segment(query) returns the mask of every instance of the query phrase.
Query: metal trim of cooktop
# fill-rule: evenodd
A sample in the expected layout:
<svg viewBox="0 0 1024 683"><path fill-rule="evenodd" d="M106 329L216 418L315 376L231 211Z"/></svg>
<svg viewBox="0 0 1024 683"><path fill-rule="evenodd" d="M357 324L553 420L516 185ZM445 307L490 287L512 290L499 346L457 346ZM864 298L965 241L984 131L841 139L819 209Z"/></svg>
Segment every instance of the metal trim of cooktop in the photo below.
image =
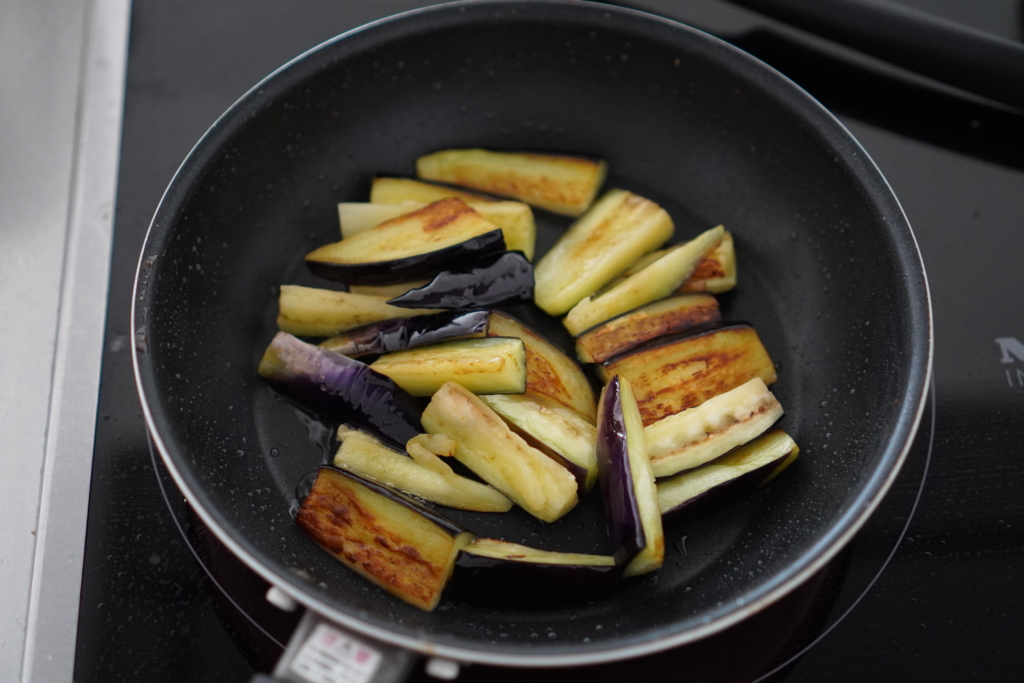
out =
<svg viewBox="0 0 1024 683"><path fill-rule="evenodd" d="M20 681L72 681L94 441L108 288L127 57L130 0L90 0L84 14L82 51L79 58L73 155L68 190L68 210L64 236L57 322L40 484L38 492L38 511Z"/></svg>

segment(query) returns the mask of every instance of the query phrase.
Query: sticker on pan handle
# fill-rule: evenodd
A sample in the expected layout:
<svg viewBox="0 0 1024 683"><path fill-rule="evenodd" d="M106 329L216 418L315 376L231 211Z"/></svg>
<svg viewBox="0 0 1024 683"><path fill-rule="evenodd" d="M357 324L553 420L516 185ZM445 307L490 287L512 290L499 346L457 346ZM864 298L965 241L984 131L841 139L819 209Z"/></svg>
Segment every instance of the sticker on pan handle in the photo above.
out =
<svg viewBox="0 0 1024 683"><path fill-rule="evenodd" d="M382 659L381 653L322 622L317 624L289 666L293 673L312 683L370 683L379 667Z"/></svg>

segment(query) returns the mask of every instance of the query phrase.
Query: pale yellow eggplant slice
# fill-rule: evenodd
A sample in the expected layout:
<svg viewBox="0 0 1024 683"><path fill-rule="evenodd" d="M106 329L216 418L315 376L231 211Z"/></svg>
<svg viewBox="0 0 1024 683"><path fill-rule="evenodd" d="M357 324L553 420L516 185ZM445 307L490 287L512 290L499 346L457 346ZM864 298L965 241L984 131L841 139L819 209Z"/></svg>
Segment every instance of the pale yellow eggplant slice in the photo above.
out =
<svg viewBox="0 0 1024 683"><path fill-rule="evenodd" d="M370 202L376 204L395 204L410 201L422 203L429 203L449 197L457 197L470 204L499 201L485 195L409 178L391 177L376 177L372 182L370 197Z"/></svg>
<svg viewBox="0 0 1024 683"><path fill-rule="evenodd" d="M483 394L502 393L522 393L526 390L527 362L525 348L521 339L508 337L486 337L448 341L382 355L370 366L373 370L387 376L412 396L430 396L448 381L455 381L473 393Z"/></svg>
<svg viewBox="0 0 1024 683"><path fill-rule="evenodd" d="M663 255L601 294L583 299L571 309L563 322L568 331L575 336L600 323L649 303L667 297L685 282L700 261L721 242L725 228L718 226L703 233L694 239L670 249Z"/></svg>
<svg viewBox="0 0 1024 683"><path fill-rule="evenodd" d="M444 182L522 201L533 206L564 215L577 216L584 212L592 203L605 178L607 167L604 162L575 157L545 154L498 152L479 149L453 149L422 156L417 161L417 176L422 179Z"/></svg>
<svg viewBox="0 0 1024 683"><path fill-rule="evenodd" d="M426 612L435 608L450 577L459 551L472 540L473 535L420 503L373 482L335 468L325 466L320 468L310 492L301 503L294 520L315 542L351 569L390 593Z"/></svg>
<svg viewBox="0 0 1024 683"><path fill-rule="evenodd" d="M472 201L466 203L485 219L502 229L508 250L522 252L528 260L532 260L535 250L536 236L536 226L532 211L529 206L522 202L506 201L476 202ZM377 226L381 223L425 207L425 203L408 201L396 204L356 203L339 203L338 207L342 237L346 238Z"/></svg>
<svg viewBox="0 0 1024 683"><path fill-rule="evenodd" d="M577 356L582 363L600 363L626 352L656 337L693 328L702 325L719 321L721 317L718 301L712 295L691 293L672 296L646 305L611 319L581 334L576 340Z"/></svg>
<svg viewBox="0 0 1024 683"><path fill-rule="evenodd" d="M665 243L672 236L673 224L668 214L654 202L624 190L609 190L586 213L580 217L539 261L535 270L535 300L538 306L551 315L560 315L568 311L580 301L598 291L641 257Z"/></svg>
<svg viewBox="0 0 1024 683"><path fill-rule="evenodd" d="M387 305L386 298L291 285L282 285L280 289L278 324L279 330L300 336L328 336L369 323L395 318L403 318L440 312L433 309L410 309Z"/></svg>
<svg viewBox="0 0 1024 683"><path fill-rule="evenodd" d="M700 405L666 417L645 427L645 437L655 477L665 477L703 465L752 440L769 429L783 414L783 408L759 376L722 394L712 397Z"/></svg>
<svg viewBox="0 0 1024 683"><path fill-rule="evenodd" d="M743 324L734 324L710 331L692 334L686 333L656 339L597 367L599 374L605 382L618 373L632 384L645 426L663 418L699 404L759 376L768 385L776 380L776 372L771 359L753 327Z"/></svg>
<svg viewBox="0 0 1024 683"><path fill-rule="evenodd" d="M371 435L356 430L338 430L342 441L333 461L333 465L422 499L450 507L481 512L507 512L511 507L511 501L489 486L458 475L420 442L409 441L409 456L393 450Z"/></svg>
<svg viewBox="0 0 1024 683"><path fill-rule="evenodd" d="M489 335L501 337L516 337L522 339L525 346L527 363L526 393L550 398L574 410L585 419L593 424L596 417L596 402L590 383L578 365L560 349L517 319L500 311L492 311L489 316Z"/></svg>
<svg viewBox="0 0 1024 683"><path fill-rule="evenodd" d="M349 285L349 292L356 294L360 294L382 298L389 300L399 296L407 292L424 286L430 282L430 280L416 280L409 282L385 285L359 285L355 284Z"/></svg>
<svg viewBox="0 0 1024 683"><path fill-rule="evenodd" d="M737 274L734 241L731 233L726 231L720 244L698 264L694 271L678 290L682 292L706 292L715 294L724 292L734 288L737 283Z"/></svg>
<svg viewBox="0 0 1024 683"><path fill-rule="evenodd" d="M597 479L596 443L597 433L595 426L567 407L546 397L526 394L509 394L505 395L480 395L481 400L504 419L513 429L535 447L539 444L544 447L539 449L567 468L577 479L581 493L591 490Z"/></svg>
<svg viewBox="0 0 1024 683"><path fill-rule="evenodd" d="M546 522L556 521L578 503L576 480L570 472L541 452L530 446L509 428L503 419L477 397L455 382L448 382L435 393L421 417L422 424L428 432L448 435L457 441L456 458L479 476L529 513Z"/></svg>

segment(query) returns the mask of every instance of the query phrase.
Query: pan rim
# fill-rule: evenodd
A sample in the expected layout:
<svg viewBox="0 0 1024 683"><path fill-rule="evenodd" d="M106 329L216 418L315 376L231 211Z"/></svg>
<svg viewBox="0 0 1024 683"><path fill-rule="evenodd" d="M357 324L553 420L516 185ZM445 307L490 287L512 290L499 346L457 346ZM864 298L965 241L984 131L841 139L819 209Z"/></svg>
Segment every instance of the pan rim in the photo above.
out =
<svg viewBox="0 0 1024 683"><path fill-rule="evenodd" d="M698 627L650 632L642 641L579 651L580 644L560 644L558 648L575 647L575 652L554 652L533 646L530 653L510 652L506 644L483 649L434 643L383 628L331 607L297 576L273 569L279 562L260 559L243 538L237 538L206 506L176 462L159 429L158 420L148 399L141 356L147 355L136 346L132 358L134 376L147 428L171 478L200 518L232 553L263 579L285 592L305 607L362 635L429 655L440 656L464 662L520 667L554 667L605 663L650 654L702 639L731 627L780 600L830 562L861 529L891 487L907 457L922 420L933 369L934 331L930 290L919 245L897 196L876 163L843 123L803 89L775 69L721 39L677 21L646 12L581 0L527 0L519 3L500 0L461 0L395 14L347 31L304 52L260 80L225 111L200 138L178 168L164 192L149 225L136 271L131 308L131 335L135 341L145 336L145 324L140 327L138 315L147 263L152 256L152 246L162 226L156 224L171 195L206 143L241 107L279 75L306 58L346 38L374 28L422 14L457 11L464 6L503 8L578 6L592 11L654 22L711 41L771 78L778 79L803 103L825 118L853 152L873 176L886 200L892 202L906 232L891 233L901 246L900 255L916 267L907 273L921 280L908 286L910 305L923 303L923 319L917 323L926 336L924 354L920 348L921 329L911 328L908 378L900 396L907 400L897 414L893 437L883 449L882 461L845 513L798 560L758 588L756 598L725 610L719 617L705 616ZM902 440L898 453L889 452Z"/></svg>

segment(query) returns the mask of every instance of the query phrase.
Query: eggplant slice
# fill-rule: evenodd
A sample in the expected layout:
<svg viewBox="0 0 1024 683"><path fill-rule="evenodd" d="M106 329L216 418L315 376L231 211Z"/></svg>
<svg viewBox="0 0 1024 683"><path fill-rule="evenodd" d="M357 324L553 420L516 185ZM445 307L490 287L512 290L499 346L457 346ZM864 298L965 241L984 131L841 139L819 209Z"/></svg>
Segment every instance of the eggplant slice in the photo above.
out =
<svg viewBox="0 0 1024 683"><path fill-rule="evenodd" d="M480 149L451 149L419 157L416 163L418 178L443 182L517 199L533 206L564 215L577 216L590 207L607 174L607 165L602 161L567 156L531 153L499 152Z"/></svg>
<svg viewBox="0 0 1024 683"><path fill-rule="evenodd" d="M281 331L300 336L325 337L375 322L399 318L406 318L441 312L435 309L418 309L404 308L388 305L384 297L283 284L280 289L277 325Z"/></svg>
<svg viewBox="0 0 1024 683"><path fill-rule="evenodd" d="M524 394L508 394L504 395L481 395L480 399L505 420L507 424L529 444L554 459L569 470L577 480L580 495L592 489L597 480L596 440L598 431L591 423L569 408L547 397Z"/></svg>
<svg viewBox="0 0 1024 683"><path fill-rule="evenodd" d="M535 295L536 305L552 316L562 315L586 297L592 295L614 279L642 256L656 249L671 238L674 227L669 214L654 202L627 191L615 189L607 192L581 217L577 219L548 252L538 261L535 271L536 284Z"/></svg>
<svg viewBox="0 0 1024 683"><path fill-rule="evenodd" d="M423 431L419 418L421 410L417 401L392 380L359 361L302 341L284 332L278 332L268 347L258 367L258 372L271 387L310 409L337 423L351 423L368 430L386 443L400 449L407 441Z"/></svg>
<svg viewBox="0 0 1024 683"><path fill-rule="evenodd" d="M657 570L664 561L665 544L656 486L645 444L643 427L638 408L628 381L616 375L602 392L599 406L597 454L601 486L609 535L617 560L625 565L624 578Z"/></svg>
<svg viewBox="0 0 1024 683"><path fill-rule="evenodd" d="M744 323L732 323L714 329L693 331L655 339L597 367L599 375L604 381L617 373L628 379L634 389L645 426L667 416L698 405L710 398L759 377L768 385L777 379L774 365L753 327Z"/></svg>
<svg viewBox="0 0 1024 683"><path fill-rule="evenodd" d="M425 611L433 610L450 578L458 552L472 540L472 534L423 505L383 486L330 466L320 468L311 490L299 507L295 521L314 541L351 569L397 597Z"/></svg>
<svg viewBox="0 0 1024 683"><path fill-rule="evenodd" d="M718 225L689 241L668 250L659 258L600 293L583 299L571 309L563 322L568 331L575 336L609 319L670 295L683 284L701 260L706 255L720 243L725 229Z"/></svg>
<svg viewBox="0 0 1024 683"><path fill-rule="evenodd" d="M790 436L781 430L773 430L723 457L701 468L687 472L657 484L658 502L665 524L676 524L689 516L706 510L730 497L765 484L779 474L795 460L799 453L799 448Z"/></svg>
<svg viewBox="0 0 1024 683"><path fill-rule="evenodd" d="M585 419L594 424L596 417L596 402L590 382L576 362L555 345L517 319L501 311L491 311L488 335L521 338L525 346L527 362L526 393L550 398L574 410Z"/></svg>
<svg viewBox="0 0 1024 683"><path fill-rule="evenodd" d="M727 230L719 246L698 263L694 271L678 290L682 292L706 292L716 294L733 289L736 285L738 280L734 242L732 234Z"/></svg>
<svg viewBox="0 0 1024 683"><path fill-rule="evenodd" d="M708 400L700 405L662 419L645 427L645 438L654 475L660 478L698 467L755 438L766 431L783 416L783 408L758 376L742 385Z"/></svg>
<svg viewBox="0 0 1024 683"><path fill-rule="evenodd" d="M430 396L449 380L455 381L473 393L483 394L520 393L526 390L527 362L524 343L516 337L489 337L447 341L383 355L370 365L373 370L389 377L413 396Z"/></svg>
<svg viewBox="0 0 1024 683"><path fill-rule="evenodd" d="M423 425L428 432L444 434L457 440L456 459L529 513L545 522L552 522L565 514L578 503L576 479L567 470L527 443L510 429L500 417L476 396L455 382L447 382L434 395L422 415Z"/></svg>
<svg viewBox="0 0 1024 683"><path fill-rule="evenodd" d="M654 338L672 333L686 331L706 324L720 322L721 316L718 301L709 294L678 294L615 317L583 333L576 338L576 350L578 359L584 363L601 363L613 357L621 355Z"/></svg>
<svg viewBox="0 0 1024 683"><path fill-rule="evenodd" d="M314 275L350 284L390 284L430 277L442 270L465 261L506 251L506 241L502 231L458 198L446 198L428 205L421 209L398 217L335 243L323 246L306 255L306 264Z"/></svg>
<svg viewBox="0 0 1024 683"><path fill-rule="evenodd" d="M511 252L485 257L460 267L443 271L422 287L408 291L388 301L388 305L411 308L465 309L476 307L507 306L532 302L534 286L533 267L521 252Z"/></svg>
<svg viewBox="0 0 1024 683"><path fill-rule="evenodd" d="M370 434L341 427L338 433L341 444L333 460L335 466L424 500L455 508L480 512L508 512L512 502L490 486L459 476L445 463L414 437L407 445L408 455L389 448Z"/></svg>
<svg viewBox="0 0 1024 683"><path fill-rule="evenodd" d="M457 557L448 595L453 598L483 605L506 606L546 606L576 603L606 595L620 583L622 569L611 556L546 551L500 540L477 538L463 548Z"/></svg>

